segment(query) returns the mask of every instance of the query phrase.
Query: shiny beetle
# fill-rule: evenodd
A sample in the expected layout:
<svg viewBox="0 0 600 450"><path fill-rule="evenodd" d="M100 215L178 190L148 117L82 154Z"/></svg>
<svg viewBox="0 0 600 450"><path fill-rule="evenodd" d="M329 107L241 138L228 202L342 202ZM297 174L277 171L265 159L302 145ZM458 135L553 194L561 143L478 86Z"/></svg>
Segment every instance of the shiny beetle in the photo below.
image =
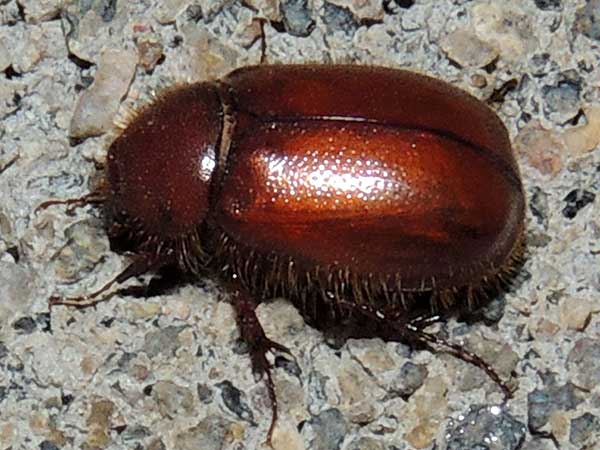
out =
<svg viewBox="0 0 600 450"><path fill-rule="evenodd" d="M269 440L277 418L276 397L266 354L272 350L288 352L286 348L266 337L254 311L259 301L281 295L288 297L311 322L336 324L351 319L379 323L389 336L443 348L480 367L510 396L508 388L488 365L475 355L423 332L423 315L471 306L511 273L522 256L524 227L524 196L519 172L505 127L491 109L470 95L442 81L411 72L375 67L336 65L266 65L236 70L222 80L175 87L135 115L108 149L105 187L83 198L62 202L72 204L103 203L111 242L125 242L135 255L130 265L105 286L90 295L73 298L51 297L51 304L89 306L107 299L115 286L132 277L173 265L193 276L215 275L229 291L242 337L248 344L254 370L266 377L273 408Z"/></svg>

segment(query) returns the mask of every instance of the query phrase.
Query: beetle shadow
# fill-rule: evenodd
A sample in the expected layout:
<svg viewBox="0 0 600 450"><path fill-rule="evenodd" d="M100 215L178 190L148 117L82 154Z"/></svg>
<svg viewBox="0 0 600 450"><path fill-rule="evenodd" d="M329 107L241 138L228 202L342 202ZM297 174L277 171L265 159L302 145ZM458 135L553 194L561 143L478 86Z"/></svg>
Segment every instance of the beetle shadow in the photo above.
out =
<svg viewBox="0 0 600 450"><path fill-rule="evenodd" d="M196 278L192 278L183 272L175 264L162 266L153 274L147 283L142 283L135 285L124 287L118 290L120 295L129 296L138 299L143 299L166 295L172 293L181 287L187 284L192 284L203 289L204 283Z"/></svg>

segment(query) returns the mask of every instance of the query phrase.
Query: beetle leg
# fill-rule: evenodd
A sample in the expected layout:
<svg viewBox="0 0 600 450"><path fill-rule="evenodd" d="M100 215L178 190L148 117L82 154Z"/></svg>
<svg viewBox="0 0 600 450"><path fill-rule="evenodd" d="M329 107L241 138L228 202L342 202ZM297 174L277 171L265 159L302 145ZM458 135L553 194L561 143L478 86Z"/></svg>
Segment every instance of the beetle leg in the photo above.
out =
<svg viewBox="0 0 600 450"><path fill-rule="evenodd" d="M240 331L241 339L249 346L250 355L253 371L257 376L264 377L271 404L272 414L272 420L267 435L266 443L270 446L275 426L278 418L278 406L274 383L271 375L272 364L268 361L266 356L268 352L281 352L291 355L290 349L270 339L266 336L263 328L259 321L255 311L257 304L244 290L236 289L232 302L236 313L236 320Z"/></svg>
<svg viewBox="0 0 600 450"><path fill-rule="evenodd" d="M410 320L410 324L420 330L422 330L431 325L435 323L442 322L443 318L442 316L435 314L437 315L422 315Z"/></svg>
<svg viewBox="0 0 600 450"><path fill-rule="evenodd" d="M34 212L37 214L40 211L54 205L67 205L66 213L71 216L77 208L82 207L87 205L100 204L104 203L106 200L106 195L102 192L92 192L80 197L63 200L50 200L42 203L36 207Z"/></svg>
<svg viewBox="0 0 600 450"><path fill-rule="evenodd" d="M259 21L260 31L261 49L261 53L260 64L263 65L267 63L266 58L266 53L267 47L265 29L264 29L266 21L264 18L259 18L258 21Z"/></svg>
<svg viewBox="0 0 600 450"><path fill-rule="evenodd" d="M393 311L389 315L368 305L360 305L340 299L339 305L343 308L356 312L362 316L381 324L384 328L391 329L391 335L386 336L392 339L397 339L412 346L420 345L434 352L440 348L459 359L483 370L490 379L502 390L505 400L512 398L512 391L508 385L498 374L493 367L476 354L467 350L463 346L449 342L423 330L428 326L441 320L439 315L425 316L420 316L416 318L407 320L404 315L400 315Z"/></svg>
<svg viewBox="0 0 600 450"><path fill-rule="evenodd" d="M508 385L498 374L493 367L476 354L467 350L463 346L449 342L430 333L426 332L409 322L406 326L407 332L414 333L417 340L423 343L432 350L439 346L444 349L447 353L451 354L461 360L477 367L484 371L489 378L502 390L505 400L511 399L513 393L511 389Z"/></svg>
<svg viewBox="0 0 600 450"><path fill-rule="evenodd" d="M131 278L139 276L151 271L154 271L163 266L171 263L173 258L172 252L165 254L143 254L139 255L121 272L100 288L90 294L74 297L65 297L53 296L48 299L50 308L57 305L64 305L79 308L84 308L91 307L108 300L115 295L121 293L127 293L129 288L124 288L102 295L115 285L121 284Z"/></svg>

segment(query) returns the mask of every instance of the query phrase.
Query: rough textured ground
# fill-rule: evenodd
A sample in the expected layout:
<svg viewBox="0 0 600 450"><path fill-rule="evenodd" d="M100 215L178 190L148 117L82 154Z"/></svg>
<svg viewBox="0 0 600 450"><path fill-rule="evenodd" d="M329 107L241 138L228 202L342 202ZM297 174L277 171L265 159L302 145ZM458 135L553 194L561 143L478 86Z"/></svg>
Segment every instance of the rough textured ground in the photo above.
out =
<svg viewBox="0 0 600 450"><path fill-rule="evenodd" d="M451 341L462 342L491 362L503 376L514 375L516 397L503 406L497 389L481 372L447 355L412 352L405 346L376 339L338 342L305 325L298 313L283 300L261 306L259 312L269 335L293 350L298 366L278 359L275 373L281 416L274 440L275 449L355 450L452 449L554 449L553 439L564 449L600 448L600 270L600 106L600 1L596 0L415 0L201 0L78 0L0 0L0 429L0 449L203 449L253 449L261 446L271 416L264 385L253 380L247 356L238 342L230 305L219 300L219 288L205 281L150 299L117 298L90 311L55 308L50 316L46 301L51 293L83 293L117 272L126 260L110 252L99 214L88 208L68 217L60 207L34 214L34 207L47 199L77 196L88 191L112 137L112 122L130 105L145 104L155 92L175 83L219 77L232 69L260 61L259 18L267 19L268 62L348 62L410 68L440 77L483 99L509 79L518 83L497 108L513 139L526 186L529 256L512 289L483 311L482 320L471 324L450 321L438 327Z"/></svg>

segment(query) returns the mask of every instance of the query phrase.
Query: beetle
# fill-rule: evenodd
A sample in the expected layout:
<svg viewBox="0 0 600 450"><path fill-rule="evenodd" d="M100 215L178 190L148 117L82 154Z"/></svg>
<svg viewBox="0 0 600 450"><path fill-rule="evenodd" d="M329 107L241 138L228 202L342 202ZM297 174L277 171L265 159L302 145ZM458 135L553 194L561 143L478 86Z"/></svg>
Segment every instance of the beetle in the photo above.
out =
<svg viewBox="0 0 600 450"><path fill-rule="evenodd" d="M525 198L519 172L506 129L499 118L486 104L448 83L415 72L377 67L348 65L263 65L237 69L221 80L174 87L134 115L108 149L105 185L81 199L45 202L42 207L65 202L72 207L92 203L103 203L110 242L126 242L133 255L131 263L112 280L90 295L70 298L51 297L50 305L90 306L108 298L115 287L129 279L173 264L192 276L216 276L229 292L242 339L249 345L253 370L266 379L272 406L272 419L268 434L270 440L277 417L277 405L267 352L289 350L266 336L254 310L260 301L280 295L288 297L309 321L338 323L350 318L377 323L399 338L428 345L441 343L446 350L484 369L509 396L509 388L484 361L458 346L440 341L423 331L428 317L460 307L472 308L488 289L510 277L523 255Z"/></svg>

